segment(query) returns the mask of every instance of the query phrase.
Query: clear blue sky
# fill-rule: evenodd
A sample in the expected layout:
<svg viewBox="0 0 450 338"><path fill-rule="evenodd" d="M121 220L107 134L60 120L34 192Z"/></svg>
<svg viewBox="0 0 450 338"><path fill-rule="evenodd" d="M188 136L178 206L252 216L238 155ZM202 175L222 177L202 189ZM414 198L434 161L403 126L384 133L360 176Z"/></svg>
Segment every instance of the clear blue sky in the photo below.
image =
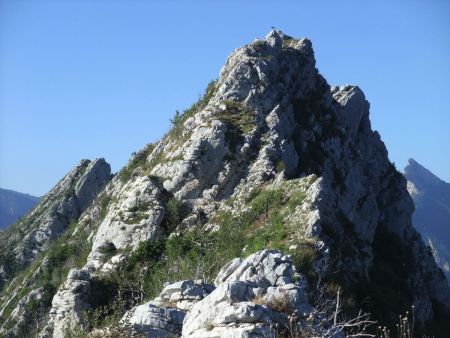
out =
<svg viewBox="0 0 450 338"><path fill-rule="evenodd" d="M372 126L379 131L397 168L403 168L408 158L413 157L446 181L450 181L450 1L204 1L94 1L0 0L0 186L42 196L72 167L82 158L105 157L115 172L125 165L131 153L163 135L170 126L169 119L176 109L186 108L196 100L208 82L218 76L221 67L232 50L258 37L262 37L274 26L295 37L307 37L312 40L319 70L331 84L357 84L362 88L371 104Z"/></svg>

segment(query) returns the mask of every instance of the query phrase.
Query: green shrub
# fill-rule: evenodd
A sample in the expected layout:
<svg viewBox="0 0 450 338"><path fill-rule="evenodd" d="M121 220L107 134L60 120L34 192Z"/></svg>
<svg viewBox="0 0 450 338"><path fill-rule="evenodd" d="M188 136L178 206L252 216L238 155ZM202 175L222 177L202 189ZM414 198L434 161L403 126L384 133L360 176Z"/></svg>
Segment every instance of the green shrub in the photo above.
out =
<svg viewBox="0 0 450 338"><path fill-rule="evenodd" d="M187 207L176 198L172 196L167 202L165 206L165 215L163 225L168 231L173 229L178 226L188 213Z"/></svg>
<svg viewBox="0 0 450 338"><path fill-rule="evenodd" d="M98 250L103 256L103 261L106 262L106 261L117 253L117 249L113 242L106 242L98 248Z"/></svg>
<svg viewBox="0 0 450 338"><path fill-rule="evenodd" d="M146 161L148 156L152 153L155 148L155 144L151 143L146 145L140 152L134 153L132 157L126 166L118 173L119 178L123 183L129 180L134 172L138 167L145 168Z"/></svg>
<svg viewBox="0 0 450 338"><path fill-rule="evenodd" d="M250 112L246 111L244 107L241 103L229 100L224 101L226 106L225 110L214 116L214 118L219 120L227 125L227 132L225 136L227 144L231 149L235 149L237 145L242 144L244 140L244 135L250 133L255 126L254 121L254 117Z"/></svg>
<svg viewBox="0 0 450 338"><path fill-rule="evenodd" d="M216 87L217 80L212 80L214 81L209 82L205 91L202 97L195 103L189 108L185 110L181 113L177 110L175 113L174 117L170 120L173 125L172 129L169 133L169 136L177 139L181 139L183 132L183 124L189 117L193 116L198 112L205 108L214 94Z"/></svg>
<svg viewBox="0 0 450 338"><path fill-rule="evenodd" d="M313 243L309 243L305 242L306 243L299 243L296 249L291 253L294 265L298 271L312 277L313 272L312 270L313 264L316 258L316 251Z"/></svg>
<svg viewBox="0 0 450 338"><path fill-rule="evenodd" d="M97 202L100 208L100 218L103 219L104 219L107 213L108 208L111 201L111 197L105 193L103 193L98 197L97 201L99 202Z"/></svg>

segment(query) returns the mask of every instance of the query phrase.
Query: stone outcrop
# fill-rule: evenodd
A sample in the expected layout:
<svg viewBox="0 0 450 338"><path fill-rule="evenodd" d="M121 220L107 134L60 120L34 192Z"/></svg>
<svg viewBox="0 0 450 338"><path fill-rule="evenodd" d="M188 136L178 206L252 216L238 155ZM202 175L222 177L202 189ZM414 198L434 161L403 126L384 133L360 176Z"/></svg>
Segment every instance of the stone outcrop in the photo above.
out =
<svg viewBox="0 0 450 338"><path fill-rule="evenodd" d="M277 331L288 327L288 313L295 314L299 320L308 318L313 309L308 303L304 294L304 290L299 283L294 283L294 268L291 259L278 251L263 250L254 254L243 260L234 260L223 267L216 279L217 281L221 281L217 288L208 296L194 305L187 314L184 323L182 333L183 337L272 337L276 335Z"/></svg>
<svg viewBox="0 0 450 338"><path fill-rule="evenodd" d="M164 203L167 199L165 193L155 180L145 176L123 183L118 178L114 182L115 183L108 192L111 201L107 208L106 215L100 224L93 238L93 243L92 250L88 258L87 267L91 269L99 269L105 262L102 248L109 245L114 247L115 249L134 248L141 242L154 239L161 231L160 226L164 216ZM120 261L120 257L116 257L113 261ZM108 265L106 269L111 268Z"/></svg>
<svg viewBox="0 0 450 338"><path fill-rule="evenodd" d="M89 310L89 293L91 286L90 278L91 278L89 271L82 269L72 269L69 273L66 281L53 298L48 325L42 331L40 337L65 337L67 332L75 328L84 327L86 319L83 315L83 311Z"/></svg>
<svg viewBox="0 0 450 338"><path fill-rule="evenodd" d="M272 31L267 37L235 50L228 59L202 108L182 119L177 126L143 156L143 166L136 166L125 183L116 178L111 186L112 198L108 213L94 236L94 248L88 261L88 268L103 268L96 249L106 241L112 242L116 248L135 247L140 241L155 238L161 225L165 206L164 191L189 206L191 213L181 225L188 228L207 221L217 210L226 209L226 200L235 199L234 205L244 204L250 193L259 187L313 174L317 179L307 193L308 207L296 209L302 233L295 235L316 242L317 258L314 267L321 279L330 279L330 271L341 271L332 277L349 288L379 291L369 294L354 295L360 300L370 297L373 305L379 309L384 301L376 295L393 287L400 289L391 301L392 307L382 315L382 320L396 320L397 315L413 304L422 311L416 311L416 321L421 325L431 321L437 308L449 310L450 292L440 271L428 256L426 247L411 225L413 204L406 190L406 182L389 161L386 149L377 132L372 130L369 118L369 105L362 91L355 86L330 87L316 69L311 42L306 39L293 39L278 31ZM398 275L394 287L379 277L389 265ZM406 265L392 259L399 247ZM137 218L126 213L131 206L136 205ZM151 177L157 177L162 186L153 184ZM123 217L131 217L127 223L120 219L120 210ZM142 202L138 196L137 191L145 193ZM138 211L145 200L149 204Z"/></svg>
<svg viewBox="0 0 450 338"><path fill-rule="evenodd" d="M167 285L156 299L147 303L136 306L125 314L122 320L121 324L131 335L144 334L148 337L169 337L180 336L184 319L187 311L197 302L201 300L214 290L215 286L199 281L187 280Z"/></svg>
<svg viewBox="0 0 450 338"><path fill-rule="evenodd" d="M15 337L20 336L23 332L23 327L26 327L28 318L30 315L30 311L36 311L40 309L38 307L32 308L32 304L37 304L44 296L44 288L40 287L39 289L33 290L22 298L14 309L9 316L0 329L0 336L5 337Z"/></svg>

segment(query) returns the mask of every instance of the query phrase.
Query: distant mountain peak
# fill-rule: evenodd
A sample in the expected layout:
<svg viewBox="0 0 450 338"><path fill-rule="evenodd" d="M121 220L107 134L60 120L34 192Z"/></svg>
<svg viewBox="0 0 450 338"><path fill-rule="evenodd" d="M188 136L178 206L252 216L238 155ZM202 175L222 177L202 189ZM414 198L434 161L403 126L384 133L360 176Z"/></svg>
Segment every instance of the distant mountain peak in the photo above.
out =
<svg viewBox="0 0 450 338"><path fill-rule="evenodd" d="M448 184L448 183L442 180L434 174L428 169L412 158L411 157L408 161L407 165L404 170L405 177L411 182L412 182L417 189L422 190L437 186Z"/></svg>
<svg viewBox="0 0 450 338"><path fill-rule="evenodd" d="M450 259L450 184L440 179L429 170L413 159L409 159L404 171L407 182L408 191L413 199L415 204L415 211L413 215L413 223L415 227L421 234L424 239L430 246L436 261L446 274L448 280L450 280L450 273L449 269Z"/></svg>
<svg viewBox="0 0 450 338"><path fill-rule="evenodd" d="M0 230L6 228L11 224L15 222L39 202L39 197L32 196L32 195L19 192L10 189L6 189L0 188Z"/></svg>

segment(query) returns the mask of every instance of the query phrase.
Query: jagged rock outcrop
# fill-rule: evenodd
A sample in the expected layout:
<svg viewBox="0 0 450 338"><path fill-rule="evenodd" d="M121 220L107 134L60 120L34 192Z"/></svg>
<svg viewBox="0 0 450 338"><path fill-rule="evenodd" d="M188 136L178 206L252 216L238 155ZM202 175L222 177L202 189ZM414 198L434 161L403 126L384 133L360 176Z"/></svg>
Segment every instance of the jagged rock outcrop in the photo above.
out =
<svg viewBox="0 0 450 338"><path fill-rule="evenodd" d="M134 307L124 315L121 325L132 335L144 334L148 337L169 337L180 336L186 312L190 310L195 303L201 300L214 290L215 287L202 281L185 280L167 285L156 299L147 303Z"/></svg>
<svg viewBox="0 0 450 338"><path fill-rule="evenodd" d="M165 192L155 179L145 176L123 183L118 179L115 180L115 184L108 193L111 201L107 208L107 213L94 236L92 249L88 259L87 267L91 269L97 269L103 266L105 262L104 258L104 247L110 245L114 250L135 247L141 242L153 239L162 232L160 226L164 216L164 205L168 198ZM120 261L120 255L109 260L114 264L114 261ZM111 269L111 263L104 268Z"/></svg>
<svg viewBox="0 0 450 338"><path fill-rule="evenodd" d="M312 211L316 216L314 236L321 238L325 243L320 254L325 261L335 260L332 269L341 272L339 278L343 284L370 289L400 288L405 292L404 303L415 304L422 309L417 312L417 319L421 324L433 318L433 304L439 303L448 311L450 292L444 285L445 280L437 267L432 263L421 239L410 224L413 204L406 191L406 182L389 161L386 149L377 132L372 131L369 118L369 105L360 89L354 86L330 87L317 72L311 44L307 39L296 40L274 31L264 40L258 40L233 52L222 70L214 93L205 109L185 121L181 132L182 142L175 138L165 138L155 148L148 160L163 156L167 159L153 166L151 173L164 178L164 187L181 199L188 199L194 207L210 212L219 207L217 201L251 191L254 187L274 179L277 174L289 178L307 174L315 174L321 178L317 193L320 201ZM387 257L387 246L391 255L401 249L403 259L408 261L407 268L400 269L402 277L395 280L396 285L385 285L379 276L392 257ZM398 307L395 311L406 311Z"/></svg>
<svg viewBox="0 0 450 338"><path fill-rule="evenodd" d="M24 308L22 300L15 306L10 315L4 318L6 309L12 304L20 292L26 289L32 289L21 300L36 299L36 293L43 294L47 297L54 291L40 288L33 289L36 276L42 273L50 263L44 259L33 272L19 280L13 280L12 278L36 259L39 254L47 249L52 242L65 233L71 222L76 221L85 210L89 207L100 192L111 179L111 172L110 165L103 159L97 159L93 161L83 160L59 181L53 189L43 197L37 206L26 216L8 230L1 242L2 255L0 259L0 275L1 287L10 280L16 284L7 284L7 288L2 296L2 305L0 309L0 317L3 321L0 333L13 332L21 325L29 314L31 308ZM5 330L11 324L16 328L11 330Z"/></svg>
<svg viewBox="0 0 450 338"><path fill-rule="evenodd" d="M307 319L314 309L308 303L304 295L304 290L299 283L294 284L294 268L290 258L277 251L264 250L250 256L244 260L235 260L224 266L216 279L221 281L217 288L208 296L194 305L187 314L183 324L182 337L275 337L277 330L287 329L289 324L288 313L295 314L298 319Z"/></svg>
<svg viewBox="0 0 450 338"><path fill-rule="evenodd" d="M422 325L437 317L433 311L447 312L450 301L450 292L440 271L432 261L420 237L411 226L412 202L406 190L406 182L389 161L386 149L377 132L372 131L369 118L369 105L360 89L354 86L330 87L316 69L314 55L310 41L305 39L293 39L278 31L272 31L266 38L237 49L228 59L214 88L208 94L208 100L200 109L184 116L169 134L146 153L141 153L143 165L134 168L129 180L123 184L117 179L113 188L112 205L118 205L128 200L138 182L152 180L145 177L146 173L162 182L163 188L191 209L191 215L182 224L188 227L204 222L222 208L228 199L235 199L234 205L245 204L245 200L257 187L306 175L318 176L311 193L315 200L300 218L309 223L309 231L295 236L316 241L317 257L315 269L323 280L332 279L349 289L360 290L354 294L356 299L370 298L374 308L366 308L382 320L391 321L410 306L416 304L416 321ZM117 226L125 226L118 222L109 233L100 231L96 236L109 236L116 247L135 246L141 239L151 239L152 235L141 236L133 227L142 225L152 234L157 232L162 220L160 211L164 204L155 191L143 220L133 221L127 242L116 241ZM389 310L378 295L393 289L399 290L389 301ZM89 264L97 268L94 248ZM394 273L398 275L386 281L381 275ZM114 223L105 219L101 227ZM130 192L121 192L125 185L129 186ZM393 258L400 253L401 259Z"/></svg>
<svg viewBox="0 0 450 338"><path fill-rule="evenodd" d="M17 305L12 312L0 329L0 336L7 332L9 336L13 337L16 336L21 336L24 334L23 327L29 315L29 308L33 306L33 304L39 304L39 302L45 295L44 288L40 287L40 288L33 290L23 297L20 300ZM38 311L40 310L37 306L33 310ZM6 327L11 327L7 330L5 330Z"/></svg>
<svg viewBox="0 0 450 338"><path fill-rule="evenodd" d="M448 282L450 279L450 184L440 179L413 159L409 159L407 166L405 167L404 174L408 181L407 185L408 191L414 201L415 209L413 216L413 223L415 227L421 234L427 244L431 247L434 258L445 274Z"/></svg>
<svg viewBox="0 0 450 338"><path fill-rule="evenodd" d="M156 144L151 144L133 156L129 163L105 188L96 202L103 207L88 209L81 217L83 224L90 224L88 242L91 246L85 267L89 274L86 283L113 272L126 273L129 257L146 257L148 269L166 268L179 274L182 269L173 262L167 262L168 254L178 250L180 259L186 250L194 254L190 279L196 279L209 272L208 278L216 278L217 288L189 309L183 324L183 336L269 335L287 323L287 315L258 302L269 303L285 294L289 308L298 314L298 321L316 333L323 329L328 330L314 314L314 304L308 303L301 292L311 292L309 283L294 283L291 259L278 252L262 251L244 260L235 259L216 276L211 276L222 254L229 253L214 236L224 228L243 235L233 245L233 257L246 255L265 247L289 249L296 258L302 278L340 287L352 308L347 311L352 314L362 308L384 324L394 324L399 315L414 305L416 329L435 336L444 331L450 316L450 292L445 279L411 222L413 204L406 189L406 181L390 162L380 135L371 128L368 103L361 89L355 86L330 87L315 67L314 54L310 40L293 38L273 29L265 39L259 39L234 51L222 69L218 80L209 86L204 97L191 108L175 117L173 129ZM132 327L164 329L164 323L179 325L178 311L165 305L150 303L134 309ZM53 314L67 312L67 325L77 324L81 311L93 309L93 302L70 302L75 296L84 299L86 290L74 291L69 278L54 302ZM155 248L147 245L163 240L167 246ZM213 252L217 260L209 261L208 254ZM156 307L161 307L161 315L156 315ZM202 260L210 262L206 268ZM172 322L172 312L177 314ZM70 309L63 304L72 304Z"/></svg>
<svg viewBox="0 0 450 338"><path fill-rule="evenodd" d="M52 307L49 314L50 316L48 324L41 333L40 337L64 337L66 333L75 328L85 326L86 319L83 315L83 311L89 310L89 292L91 288L89 271L85 269L72 269L69 274L66 281L53 298L52 303Z"/></svg>

